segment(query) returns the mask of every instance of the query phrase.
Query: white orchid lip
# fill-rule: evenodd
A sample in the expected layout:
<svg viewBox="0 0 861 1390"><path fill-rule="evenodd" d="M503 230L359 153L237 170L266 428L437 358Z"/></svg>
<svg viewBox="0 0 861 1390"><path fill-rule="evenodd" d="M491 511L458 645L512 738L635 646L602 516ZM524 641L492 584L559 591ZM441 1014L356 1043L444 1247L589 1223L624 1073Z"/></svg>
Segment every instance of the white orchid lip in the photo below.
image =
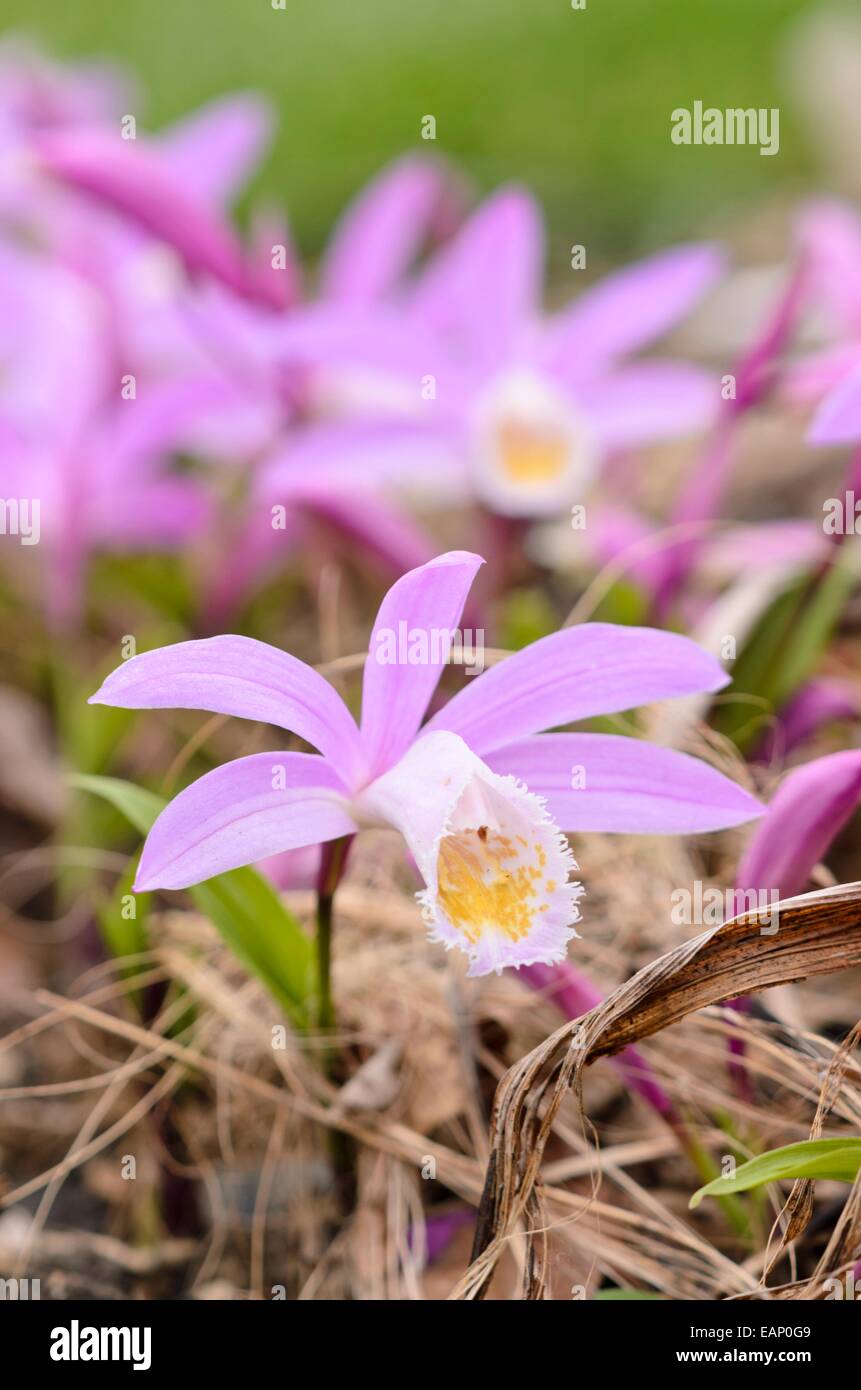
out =
<svg viewBox="0 0 861 1390"><path fill-rule="evenodd" d="M539 516L556 513L568 503L579 500L596 472L600 450L589 421L553 383L529 368L508 371L495 379L477 402L473 430L477 490L495 511L510 515Z"/></svg>
<svg viewBox="0 0 861 1390"><path fill-rule="evenodd" d="M440 731L419 738L397 765L362 792L354 809L357 817L396 827L406 839L427 887L418 895L431 940L462 949L470 959L470 976L540 962L551 964L563 960L579 914L580 884L568 881L577 866L566 840L547 812L543 801L513 777L493 773L456 734Z"/></svg>

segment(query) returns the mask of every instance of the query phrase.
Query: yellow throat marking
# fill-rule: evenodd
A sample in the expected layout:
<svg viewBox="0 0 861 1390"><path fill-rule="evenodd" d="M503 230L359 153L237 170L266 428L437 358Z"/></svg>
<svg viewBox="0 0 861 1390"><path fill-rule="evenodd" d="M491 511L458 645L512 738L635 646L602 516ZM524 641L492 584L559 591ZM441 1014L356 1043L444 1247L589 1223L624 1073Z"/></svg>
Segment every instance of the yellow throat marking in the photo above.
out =
<svg viewBox="0 0 861 1390"><path fill-rule="evenodd" d="M568 450L565 438L556 431L542 431L532 426L525 426L514 421L508 421L499 426L498 439L503 472L511 482L518 484L537 484L553 482L562 475L566 466Z"/></svg>
<svg viewBox="0 0 861 1390"><path fill-rule="evenodd" d="M438 896L450 924L463 933L469 944L475 944L486 929L497 930L517 942L530 932L537 908L538 887L545 874L546 855L540 844L533 844L531 857L526 861L527 842L519 835L517 845L507 836L482 827L445 836L440 843L438 858Z"/></svg>

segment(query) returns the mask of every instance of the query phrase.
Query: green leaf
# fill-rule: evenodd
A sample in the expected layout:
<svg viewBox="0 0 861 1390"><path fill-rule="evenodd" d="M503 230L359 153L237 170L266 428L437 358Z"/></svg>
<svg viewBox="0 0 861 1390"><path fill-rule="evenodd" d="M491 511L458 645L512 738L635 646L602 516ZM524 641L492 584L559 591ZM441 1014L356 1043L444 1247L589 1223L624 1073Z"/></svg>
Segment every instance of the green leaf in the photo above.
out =
<svg viewBox="0 0 861 1390"><path fill-rule="evenodd" d="M135 829L142 835L147 834L166 803L163 798L154 793L117 778L84 774L71 774L67 780L74 789L88 792L101 797L121 812Z"/></svg>
<svg viewBox="0 0 861 1390"><path fill-rule="evenodd" d="M314 991L315 971L313 944L270 883L255 868L243 867L218 876L189 890L198 908L210 918L234 953L265 983L279 1004L298 1022L306 1021L308 1003Z"/></svg>
<svg viewBox="0 0 861 1390"><path fill-rule="evenodd" d="M253 867L242 867L211 879L188 890L199 910L209 917L231 949L265 984L279 1004L299 1023L306 1022L308 1001L314 990L315 969L312 943L269 882ZM108 800L144 836L166 804L160 796L116 778L77 774L70 777L70 785Z"/></svg>
<svg viewBox="0 0 861 1390"><path fill-rule="evenodd" d="M592 1295L593 1301L664 1301L667 1297L659 1292L624 1288L599 1290Z"/></svg>
<svg viewBox="0 0 861 1390"><path fill-rule="evenodd" d="M509 651L519 650L556 630L558 620L548 597L544 591L538 588L519 588L509 591L501 607L500 620L500 645Z"/></svg>
<svg viewBox="0 0 861 1390"><path fill-rule="evenodd" d="M861 1138L846 1137L841 1139L815 1140L793 1144L767 1152L741 1165L732 1176L719 1177L698 1190L690 1199L689 1208L696 1208L705 1196L721 1197L735 1192L746 1191L772 1181L793 1180L798 1178L823 1179L853 1183L861 1167Z"/></svg>
<svg viewBox="0 0 861 1390"><path fill-rule="evenodd" d="M610 622L621 625L635 626L645 623L648 618L648 600L644 591L635 583L629 579L621 579L616 581L599 602L591 616L590 621Z"/></svg>
<svg viewBox="0 0 861 1390"><path fill-rule="evenodd" d="M713 708L711 725L724 736L732 739L744 752L762 731L763 722L783 706L812 674L838 622L841 613L858 580L857 563L845 548L835 550L833 559L817 571L797 576L766 608L754 626L733 667L733 683L730 696L749 697L723 700Z"/></svg>
<svg viewBox="0 0 861 1390"><path fill-rule="evenodd" d="M133 894L133 884L137 867L136 857L118 882L113 894L96 909L102 938L111 954L118 958L137 955L148 950L149 940L146 925L146 916L151 894ZM134 898L135 917L127 916L124 910L128 897Z"/></svg>

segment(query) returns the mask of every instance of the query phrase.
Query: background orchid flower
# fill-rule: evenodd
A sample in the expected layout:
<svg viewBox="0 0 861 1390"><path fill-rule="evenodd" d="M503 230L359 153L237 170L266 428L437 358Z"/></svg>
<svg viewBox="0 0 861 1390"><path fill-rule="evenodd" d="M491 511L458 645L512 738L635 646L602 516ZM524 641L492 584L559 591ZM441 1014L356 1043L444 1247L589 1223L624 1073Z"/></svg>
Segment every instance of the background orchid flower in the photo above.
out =
<svg viewBox="0 0 861 1390"><path fill-rule="evenodd" d="M256 296L268 283L251 277L241 243L219 205L233 194L263 150L269 135L270 118L267 107L257 97L240 95L219 101L157 137L134 133L134 138L124 138L122 128L101 123L84 128L49 133L34 141L34 156L43 171L64 185L123 215L149 236L173 246L190 272L207 274L240 295ZM273 292L278 283L273 273Z"/></svg>
<svg viewBox="0 0 861 1390"><path fill-rule="evenodd" d="M827 393L814 415L808 437L811 443L818 445L835 445L858 442L861 438L861 345L852 370Z"/></svg>
<svg viewBox="0 0 861 1390"><path fill-rule="evenodd" d="M735 883L737 912L746 911L748 893L776 893L780 899L789 899L807 889L811 873L849 821L861 801L861 751L853 750L827 755L794 768L785 776L755 831L739 864ZM749 1083L741 1060L746 1052L741 1038L729 1037L731 1069L744 1095L749 1094ZM744 995L731 1003L739 1013L747 1013L751 1003Z"/></svg>
<svg viewBox="0 0 861 1390"><path fill-rule="evenodd" d="M211 294L197 308L198 325L212 351L224 351L235 364L245 351L249 364L283 373L272 354L273 335L286 309L309 297L286 224L279 218L258 219L252 264L222 213L222 205L244 179L268 141L270 121L268 110L257 98L241 94L214 103L155 137L126 142L105 127L43 139L37 149L42 168L55 179L122 217L128 228L136 228L180 255L190 273L209 277ZM381 301L393 292L427 240L450 231L458 209L452 176L439 161L408 155L392 163L363 188L338 221L322 257L317 292L318 302L330 309L355 310ZM232 329L241 329L240 343L233 342L225 301L233 315Z"/></svg>
<svg viewBox="0 0 861 1390"><path fill-rule="evenodd" d="M837 388L861 362L861 217L852 206L837 199L825 198L808 202L797 221L797 242L808 266L808 290L813 330L819 340L818 345L787 366L786 389L789 398L806 402L817 402Z"/></svg>
<svg viewBox="0 0 861 1390"><path fill-rule="evenodd" d="M805 891L812 871L849 820L861 800L861 750L851 750L827 755L794 768L785 776L750 842L739 866L736 883L739 889L776 889L784 899Z"/></svg>
<svg viewBox="0 0 861 1390"><path fill-rule="evenodd" d="M763 761L771 761L776 757L781 759L824 727L836 721L856 721L861 713L861 696L854 682L836 677L817 677L804 684L779 714L774 727L768 731L758 752Z"/></svg>
<svg viewBox="0 0 861 1390"><path fill-rule="evenodd" d="M122 277L132 285L120 316L120 331L132 339L134 351L157 372L214 373L221 381L221 401L213 406L209 428L200 420L202 451L250 468L263 452L290 459L292 477L265 500L292 511L291 530L301 530L303 518L313 515L368 549L392 573L430 558L434 550L415 524L387 495L383 474L393 454L378 437L368 439L364 458L354 454L352 471L336 464L325 423L318 432L295 424L331 410L333 385L299 365L285 366L276 348L285 313L304 290L286 229L277 234L288 265L272 270L274 243L261 238L253 265L243 256L217 205L237 181L237 171L261 143L264 120L249 97L234 97L147 141L126 142L102 130L43 140L39 148L43 166L69 187L83 190L180 255L188 269L207 278L157 302L142 304L138 286L147 276ZM392 292L427 238L445 233L456 213L452 176L436 161L410 156L385 169L356 198L337 225L321 262L319 301L335 314L362 311ZM238 574L250 580L263 574L284 540L252 506L238 521L231 539ZM213 592L206 604L212 616L226 612L225 595ZM263 275L270 283L265 295L255 293L254 278ZM286 302L277 289L287 280L291 286ZM244 589L234 584L229 592L234 604Z"/></svg>
<svg viewBox="0 0 861 1390"><path fill-rule="evenodd" d="M103 302L88 283L45 258L0 244L0 361L3 367L0 402L0 494L39 505L39 541L46 554L47 604L52 622L62 626L80 617L86 560L94 549L172 549L199 532L209 517L209 501L198 479L174 472L170 459L194 433L195 424L210 413L221 397L212 378L137 382L134 398L123 398L121 370L113 355Z"/></svg>
<svg viewBox="0 0 861 1390"><path fill-rule="evenodd" d="M410 450L433 440L440 458L447 458L446 484L454 477L462 494L478 496L491 510L510 515L537 516L557 512L580 498L609 449L685 435L711 422L720 396L711 376L685 363L626 361L677 323L719 277L722 259L712 247L699 245L667 252L610 277L549 318L542 318L543 240L540 212L531 197L519 188L505 188L489 198L431 260L388 313L338 315L318 311L295 317L280 336L280 348L288 360L302 360L347 381L361 368L360 381L378 381L377 425L389 430L389 451L401 452L405 481L410 482ZM289 479L292 463L286 455L273 460L267 483L274 492ZM352 441L347 427L337 447L341 461L366 450L365 440Z"/></svg>
<svg viewBox="0 0 861 1390"><path fill-rule="evenodd" d="M790 398L817 405L807 438L815 445L831 445L856 442L861 438L861 217L854 208L836 199L822 199L809 203L799 219L799 239L808 256L811 298L816 312L818 332L826 335L826 343L791 365L787 373L787 392Z"/></svg>
<svg viewBox="0 0 861 1390"><path fill-rule="evenodd" d="M117 122L134 101L134 86L128 74L112 64L100 61L83 64L57 64L21 37L5 38L0 45L0 218L21 229L42 234L49 230L51 218L57 215L57 198L42 185L32 160L32 141L47 134L84 128L103 122Z"/></svg>
<svg viewBox="0 0 861 1390"><path fill-rule="evenodd" d="M568 880L576 866L562 831L604 830L639 833L695 833L738 824L760 814L756 800L700 760L621 736L539 732L555 726L727 684L721 668L687 639L667 632L595 624L559 631L506 659L472 681L422 725L446 659L445 644L431 638L455 631L481 557L452 551L401 577L384 598L374 625L365 667L360 726L326 679L300 661L263 643L235 635L183 643L136 656L113 672L90 701L130 708L194 707L258 720L289 729L320 751L316 754L276 751L239 759L210 772L177 796L160 816L143 847L137 889L184 888L226 870L289 850L353 835L365 826L386 826L400 831L425 883L421 899L431 938L467 952L471 974L563 958L579 914L580 885ZM418 657L390 661L392 643L410 641Z"/></svg>

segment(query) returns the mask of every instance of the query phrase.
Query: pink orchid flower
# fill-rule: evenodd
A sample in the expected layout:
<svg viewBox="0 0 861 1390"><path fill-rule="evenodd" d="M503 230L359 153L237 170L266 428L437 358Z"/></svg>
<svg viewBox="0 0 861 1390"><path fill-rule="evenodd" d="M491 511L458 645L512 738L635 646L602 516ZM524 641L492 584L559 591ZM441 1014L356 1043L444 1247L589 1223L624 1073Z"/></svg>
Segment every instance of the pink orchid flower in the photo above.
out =
<svg viewBox="0 0 861 1390"><path fill-rule="evenodd" d="M152 238L172 245L190 273L209 275L239 295L267 298L278 293L279 281L274 275L267 282L251 275L243 247L221 207L244 179L268 140L270 121L268 107L257 98L240 94L215 103L157 137L137 133L126 139L119 124L100 123L51 132L33 139L33 158L40 169L59 183L89 197L93 205L113 209Z"/></svg>
<svg viewBox="0 0 861 1390"><path fill-rule="evenodd" d="M839 445L861 441L861 344L859 344L853 367L827 394L814 415L808 436L810 442L817 445Z"/></svg>
<svg viewBox="0 0 861 1390"><path fill-rule="evenodd" d="M68 188L89 195L91 204L123 215L126 227L146 231L145 247L160 244L177 252L194 278L178 295L165 287L156 298L147 287L165 271L143 265L132 275L127 265L111 296L120 303L119 330L134 354L158 371L221 374L221 403L213 408L209 431L202 420L200 442L207 457L225 457L250 468L264 452L290 456L292 480L266 501L290 508L290 534L301 534L308 515L348 535L395 573L430 558L434 547L386 491L383 475L387 463L374 438L368 442L373 471L354 455L352 470L334 468L327 424L309 432L294 423L329 410L329 385L313 381L301 362L285 366L276 346L295 302L306 294L287 230L281 226L261 227L250 253L243 252L219 207L262 140L263 120L249 98L235 97L216 104L160 136L128 142L102 129L55 136L38 144L42 167ZM445 233L456 211L452 177L440 163L409 155L386 168L357 196L338 223L323 256L318 281L318 300L336 315L363 311L392 293L427 239ZM274 531L257 507L234 520L231 548L245 585L232 584L228 597L216 587L206 603L212 617L225 611L283 550L284 530ZM273 269L273 252L281 247L287 263Z"/></svg>
<svg viewBox="0 0 861 1390"><path fill-rule="evenodd" d="M723 687L728 679L714 660L685 638L663 631L592 624L560 631L509 657L477 677L422 724L448 655L443 635L455 633L481 556L452 551L401 577L384 597L373 628L365 667L360 726L327 680L298 659L242 635L187 642L133 657L109 676L90 701L128 708L186 707L236 715L290 729L320 753L274 751L241 758L207 774L176 797L158 818L143 848L136 889L181 889L232 868L378 826L399 830L425 883L420 899L431 938L468 954L471 974L563 959L579 915L580 885L569 880L576 866L563 831L597 830L638 833L696 833L740 824L760 814L760 805L742 789L699 760L628 737L540 731L648 702Z"/></svg>
<svg viewBox="0 0 861 1390"><path fill-rule="evenodd" d="M736 883L739 889L774 889L785 899L806 890L811 873L856 810L861 800L861 750L849 750L823 756L794 768L784 778L749 844L739 867Z"/></svg>
<svg viewBox="0 0 861 1390"><path fill-rule="evenodd" d="M0 216L26 229L44 229L51 215L56 212L55 200L45 196L31 158L33 140L48 134L80 128L102 122L118 122L134 98L127 74L103 62L80 65L57 65L29 43L15 37L0 42Z"/></svg>
<svg viewBox="0 0 861 1390"><path fill-rule="evenodd" d="M787 373L787 392L792 399L817 403L808 438L815 445L836 445L861 440L861 217L854 208L836 199L822 199L808 204L799 220L799 242L808 259L811 297L828 340L824 346L791 366Z"/></svg>
<svg viewBox="0 0 861 1390"><path fill-rule="evenodd" d="M604 279L558 314L542 317L543 237L540 213L533 199L520 188L505 188L486 200L395 302L378 311L333 312L327 305L293 317L278 337L284 359L309 364L342 400L365 397L365 423L356 428L355 412L331 448L340 468L356 456L358 468L376 452L390 482L394 459L400 458L400 477L409 485L428 483L477 497L495 513L526 517L552 514L581 499L602 460L610 450L685 435L710 423L719 403L719 390L710 375L685 363L625 360L677 324L717 279L723 262L713 247L699 245L670 251ZM273 495L290 483L298 465L287 449L273 458L262 486ZM433 460L432 471L412 465L412 449Z"/></svg>
<svg viewBox="0 0 861 1390"><path fill-rule="evenodd" d="M791 769L783 779L747 847L737 870L735 912L748 911L750 894L774 893L782 901L807 891L811 874L858 808L861 797L861 751L856 749L826 755ZM744 1040L730 1036L731 1069L744 1096L749 1094L750 1084L742 1063L745 1052ZM743 995L730 1004L740 1013L750 1012L751 999Z"/></svg>
<svg viewBox="0 0 861 1390"><path fill-rule="evenodd" d="M93 550L172 549L198 534L209 517L209 502L197 479L174 473L170 460L219 401L218 383L210 379L139 380L135 398L123 399L121 365L114 360L103 301L81 278L43 257L0 244L0 494L6 498L26 499L39 514L39 555L43 553L48 615L55 626L71 625L80 617L86 563Z"/></svg>

